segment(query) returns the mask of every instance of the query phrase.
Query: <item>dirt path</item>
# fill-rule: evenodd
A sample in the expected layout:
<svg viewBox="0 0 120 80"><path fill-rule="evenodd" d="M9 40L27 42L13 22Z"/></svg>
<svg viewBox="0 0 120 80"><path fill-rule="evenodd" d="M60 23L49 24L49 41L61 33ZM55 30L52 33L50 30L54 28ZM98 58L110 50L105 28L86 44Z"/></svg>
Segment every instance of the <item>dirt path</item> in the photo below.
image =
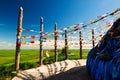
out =
<svg viewBox="0 0 120 80"><path fill-rule="evenodd" d="M64 60L66 61L56 62L52 64L47 65L43 65L39 67L35 68L22 71L21 71L16 75L18 76L16 76L11 80L90 80L90 78L87 73L86 70L85 66L86 64L86 60Z"/></svg>

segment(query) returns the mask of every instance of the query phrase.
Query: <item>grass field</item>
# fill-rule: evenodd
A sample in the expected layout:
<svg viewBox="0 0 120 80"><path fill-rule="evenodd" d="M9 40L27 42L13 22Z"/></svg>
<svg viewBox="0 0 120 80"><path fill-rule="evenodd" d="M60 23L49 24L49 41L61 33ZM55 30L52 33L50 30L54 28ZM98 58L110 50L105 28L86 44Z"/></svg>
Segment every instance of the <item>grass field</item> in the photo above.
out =
<svg viewBox="0 0 120 80"><path fill-rule="evenodd" d="M38 62L39 60L39 50L21 50L20 56L21 55L20 59L20 63L29 62ZM15 50L0 50L0 65L9 65L14 64L15 56ZM54 59L53 55L54 57L54 50L50 49L50 50L43 50L43 57L44 61L51 60L49 59ZM68 50L68 56L69 54L68 58L71 59L79 59L79 50ZM60 62L63 58L64 60L64 53L62 56L62 50L58 50L58 59ZM83 52L83 59L85 59L89 51L88 49L84 49ZM50 56L48 59L46 56L46 51L48 51L48 52Z"/></svg>
<svg viewBox="0 0 120 80"><path fill-rule="evenodd" d="M14 71L15 53L15 50L0 50L0 80L4 80L8 79L6 80L11 80L11 78L16 74L12 74L12 71ZM21 50L20 57L20 70L23 70L37 67L39 60L39 50ZM50 49L51 50L43 50L43 63L46 64L53 63L54 61L54 50ZM80 59L79 52L79 50L68 50L68 59ZM64 50L60 50L56 51L58 52L58 61L60 61L64 60ZM86 58L88 54L89 50L85 49L83 51L83 59L87 59ZM46 51L48 51L50 57L46 57Z"/></svg>

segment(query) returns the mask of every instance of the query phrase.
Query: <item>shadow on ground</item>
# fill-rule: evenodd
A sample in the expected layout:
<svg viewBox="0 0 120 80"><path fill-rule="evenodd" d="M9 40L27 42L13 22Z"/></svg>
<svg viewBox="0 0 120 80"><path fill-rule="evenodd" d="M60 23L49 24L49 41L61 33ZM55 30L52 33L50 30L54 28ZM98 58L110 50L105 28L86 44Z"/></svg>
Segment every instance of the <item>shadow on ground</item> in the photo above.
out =
<svg viewBox="0 0 120 80"><path fill-rule="evenodd" d="M46 80L92 80L89 75L88 75L86 70L86 66L79 66L81 67L76 67L69 70L65 72L62 72L58 74L56 74L47 78L48 79L43 79Z"/></svg>

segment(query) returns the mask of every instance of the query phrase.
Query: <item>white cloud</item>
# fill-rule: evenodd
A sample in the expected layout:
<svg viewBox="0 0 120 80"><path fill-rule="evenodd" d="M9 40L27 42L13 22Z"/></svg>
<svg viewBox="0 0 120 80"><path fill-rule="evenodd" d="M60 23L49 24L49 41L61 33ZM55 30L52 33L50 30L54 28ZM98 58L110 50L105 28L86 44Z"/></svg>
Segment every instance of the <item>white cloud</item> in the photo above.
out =
<svg viewBox="0 0 120 80"><path fill-rule="evenodd" d="M16 45L16 44L11 43L3 41L0 41L0 49L14 49L15 51ZM39 42L37 41L36 40L35 44L33 44L25 45L21 46L21 50L24 49L39 49ZM49 40L51 41L43 42L43 49L54 49L54 40ZM70 49L79 49L79 41L72 40L74 41L69 41L68 44ZM64 47L64 40L58 40L58 48L60 49ZM83 48L88 49L86 48L90 48L93 46L90 44L83 44ZM85 41L84 40L84 42L85 42ZM71 43L72 43L72 44L71 45ZM77 45L76 46L76 44L77 44Z"/></svg>
<svg viewBox="0 0 120 80"><path fill-rule="evenodd" d="M40 25L33 24L30 26L34 27L38 27Z"/></svg>
<svg viewBox="0 0 120 80"><path fill-rule="evenodd" d="M1 24L0 22L0 26L4 26L6 24Z"/></svg>
<svg viewBox="0 0 120 80"><path fill-rule="evenodd" d="M3 41L1 41L0 44L0 49L15 49L15 44L10 43Z"/></svg>

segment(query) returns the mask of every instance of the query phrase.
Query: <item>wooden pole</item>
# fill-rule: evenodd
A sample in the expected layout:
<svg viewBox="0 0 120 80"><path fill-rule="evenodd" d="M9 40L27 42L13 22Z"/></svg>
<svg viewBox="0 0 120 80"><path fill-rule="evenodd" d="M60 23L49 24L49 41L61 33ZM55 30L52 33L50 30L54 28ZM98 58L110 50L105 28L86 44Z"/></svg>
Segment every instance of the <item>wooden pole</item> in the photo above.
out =
<svg viewBox="0 0 120 80"><path fill-rule="evenodd" d="M20 58L20 52L21 42L20 38L21 40L22 30L22 26L23 12L23 8L21 6L19 11L18 24L17 33L16 37L17 35L16 42L16 49L15 62L15 71L18 72L19 72L19 68Z"/></svg>
<svg viewBox="0 0 120 80"><path fill-rule="evenodd" d="M55 47L54 53L55 51L55 57L54 55L55 61L56 63L58 58L57 57L57 45L58 33L57 28L57 24L55 24L54 28L55 30L54 34L55 44L54 48Z"/></svg>
<svg viewBox="0 0 120 80"><path fill-rule="evenodd" d="M80 46L80 59L82 59L82 37L81 32L80 30L79 34Z"/></svg>
<svg viewBox="0 0 120 80"><path fill-rule="evenodd" d="M43 57L42 59L43 55L43 51L42 47L43 39L43 17L41 17L40 22L40 50L39 61L40 61L39 64L40 65L44 64L43 63Z"/></svg>
<svg viewBox="0 0 120 80"><path fill-rule="evenodd" d="M92 29L92 44L94 48L95 46L94 35L94 29Z"/></svg>
<svg viewBox="0 0 120 80"><path fill-rule="evenodd" d="M65 30L65 60L68 59L68 45L67 34L67 30Z"/></svg>

